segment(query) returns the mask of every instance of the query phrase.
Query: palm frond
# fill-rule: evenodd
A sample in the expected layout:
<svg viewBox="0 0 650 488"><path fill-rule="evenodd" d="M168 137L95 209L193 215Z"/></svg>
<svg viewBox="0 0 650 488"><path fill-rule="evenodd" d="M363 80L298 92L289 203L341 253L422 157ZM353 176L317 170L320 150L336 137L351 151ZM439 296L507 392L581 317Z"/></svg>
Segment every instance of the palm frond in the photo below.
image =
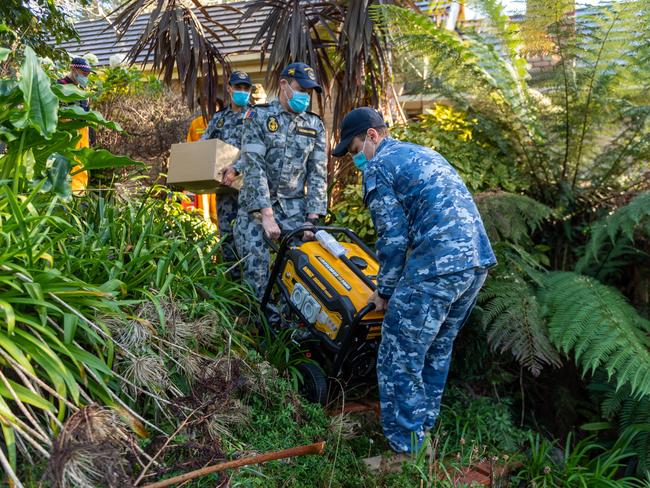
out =
<svg viewBox="0 0 650 488"><path fill-rule="evenodd" d="M230 63L219 47L225 36L235 36L232 32L211 15L198 0L192 0L194 9L181 0L131 0L117 9L113 25L119 33L118 40L123 38L139 17L149 15L146 27L127 55L133 63L144 52L143 66L151 60L155 72L162 74L166 84L171 84L175 72L177 73L182 92L190 109L194 108L196 101L196 92L200 92L202 109L209 115L215 111L220 70L225 84L226 76L230 69ZM233 6L217 5L210 7L233 10Z"/></svg>

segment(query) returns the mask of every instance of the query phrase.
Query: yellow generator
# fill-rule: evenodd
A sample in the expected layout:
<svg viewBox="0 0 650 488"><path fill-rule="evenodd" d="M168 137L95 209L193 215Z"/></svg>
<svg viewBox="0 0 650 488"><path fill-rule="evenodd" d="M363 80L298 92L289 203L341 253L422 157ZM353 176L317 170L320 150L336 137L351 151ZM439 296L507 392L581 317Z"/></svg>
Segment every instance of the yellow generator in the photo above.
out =
<svg viewBox="0 0 650 488"><path fill-rule="evenodd" d="M376 278L379 268L375 253L352 231L345 228L319 226L311 228L301 228L284 235L278 246L269 281L261 304L273 333L286 328L292 329L292 338L310 361L298 366L303 378L302 393L311 401L326 404L328 397L328 387L335 379L346 385L374 382L376 357L380 339L383 313L374 311L374 305L368 305L368 299L376 287ZM299 239L306 229L314 232L317 240L305 242Z"/></svg>

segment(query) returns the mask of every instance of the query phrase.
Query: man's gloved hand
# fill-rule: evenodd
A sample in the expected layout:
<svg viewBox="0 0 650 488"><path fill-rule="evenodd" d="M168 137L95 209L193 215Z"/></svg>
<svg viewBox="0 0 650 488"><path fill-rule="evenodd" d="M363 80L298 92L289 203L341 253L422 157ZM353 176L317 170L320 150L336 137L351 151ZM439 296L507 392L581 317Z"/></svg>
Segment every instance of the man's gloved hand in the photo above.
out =
<svg viewBox="0 0 650 488"><path fill-rule="evenodd" d="M235 170L234 165L230 165L222 170L221 175L223 185L231 186L235 178L240 174Z"/></svg>
<svg viewBox="0 0 650 488"><path fill-rule="evenodd" d="M377 290L375 290L369 298L368 303L368 304L373 303L375 306L375 311L383 311L385 310L387 306L388 300L385 299L379 296Z"/></svg>
<svg viewBox="0 0 650 488"><path fill-rule="evenodd" d="M276 221L272 212L273 211L269 212L262 212L262 224L265 234L269 239L274 240L280 239L281 230Z"/></svg>

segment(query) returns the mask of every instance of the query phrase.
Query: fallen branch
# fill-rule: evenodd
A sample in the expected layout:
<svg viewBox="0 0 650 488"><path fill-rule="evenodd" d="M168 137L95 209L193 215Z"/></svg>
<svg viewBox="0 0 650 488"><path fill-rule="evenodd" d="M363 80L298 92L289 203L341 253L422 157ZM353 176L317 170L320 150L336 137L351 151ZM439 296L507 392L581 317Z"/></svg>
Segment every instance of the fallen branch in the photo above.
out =
<svg viewBox="0 0 650 488"><path fill-rule="evenodd" d="M165 480L149 484L143 486L143 488L161 488L166 487L210 474L226 470L253 464L260 464L270 461L293 457L315 454L319 455L323 454L325 446L325 442L320 442L309 445L301 446L283 450L239 459L207 467L193 471Z"/></svg>

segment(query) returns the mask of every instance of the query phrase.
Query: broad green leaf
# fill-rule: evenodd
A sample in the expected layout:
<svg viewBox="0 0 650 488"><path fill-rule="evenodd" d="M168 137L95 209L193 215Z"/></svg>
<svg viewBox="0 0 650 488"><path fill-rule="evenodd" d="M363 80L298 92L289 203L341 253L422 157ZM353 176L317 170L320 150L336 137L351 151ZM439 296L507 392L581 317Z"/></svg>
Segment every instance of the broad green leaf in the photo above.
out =
<svg viewBox="0 0 650 488"><path fill-rule="evenodd" d="M71 187L70 168L70 160L61 154L55 153L48 159L47 164L46 176L47 180L45 184L43 185L42 190L46 192L51 191L59 195L64 199L69 199L72 193Z"/></svg>
<svg viewBox="0 0 650 488"><path fill-rule="evenodd" d="M12 335L15 327L15 316L13 308L9 303L3 300L0 300L0 309L3 313L5 317L7 328L9 335Z"/></svg>
<svg viewBox="0 0 650 488"><path fill-rule="evenodd" d="M0 62L3 62L7 60L10 53L12 52L11 49L3 47L0 47Z"/></svg>
<svg viewBox="0 0 650 488"><path fill-rule="evenodd" d="M57 123L57 114L59 102L57 98L52 91L49 78L40 65L36 55L30 47L26 45L25 50L25 58L21 70L21 79L19 83L28 113L27 119L31 126L39 130L42 135L49 139L56 129Z"/></svg>
<svg viewBox="0 0 650 488"><path fill-rule="evenodd" d="M27 388L9 379L7 381L20 401L26 403L43 410L54 411L54 407L51 403ZM9 389L5 384L4 381L0 381L0 394L9 400L13 400L13 396Z"/></svg>
<svg viewBox="0 0 650 488"><path fill-rule="evenodd" d="M81 148L71 153L77 155L76 159L80 162L84 170L108 169L133 166L144 166L144 163L135 161L125 156L117 156L104 149L99 149Z"/></svg>
<svg viewBox="0 0 650 488"><path fill-rule="evenodd" d="M0 138L1 138L6 142L11 142L17 139L17 136L10 130L3 126L0 126Z"/></svg>
<svg viewBox="0 0 650 488"><path fill-rule="evenodd" d="M52 86L52 90L61 102L69 103L88 99L90 95L89 93L81 89L77 86L73 84L56 84Z"/></svg>
<svg viewBox="0 0 650 488"><path fill-rule="evenodd" d="M72 106L61 107L59 110L59 114L60 118L64 118L76 120L82 120L98 124L120 132L123 130L120 125L104 118L103 115L98 112L92 110L86 111L81 107L77 105L70 105Z"/></svg>

